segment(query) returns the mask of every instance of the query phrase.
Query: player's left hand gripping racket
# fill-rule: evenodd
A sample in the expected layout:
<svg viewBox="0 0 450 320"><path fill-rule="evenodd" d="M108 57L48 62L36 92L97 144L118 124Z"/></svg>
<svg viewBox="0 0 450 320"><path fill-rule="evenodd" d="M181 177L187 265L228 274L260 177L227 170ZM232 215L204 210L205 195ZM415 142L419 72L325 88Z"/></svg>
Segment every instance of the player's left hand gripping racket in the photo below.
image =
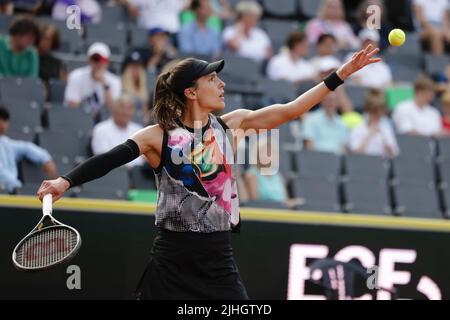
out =
<svg viewBox="0 0 450 320"><path fill-rule="evenodd" d="M52 194L46 194L43 199L43 216L35 228L24 238L18 243L13 252L12 259L16 268L25 271L37 271L44 270L51 267L68 261L76 255L81 245L81 238L79 232L75 229L69 226L63 224L56 220L52 215Z"/></svg>

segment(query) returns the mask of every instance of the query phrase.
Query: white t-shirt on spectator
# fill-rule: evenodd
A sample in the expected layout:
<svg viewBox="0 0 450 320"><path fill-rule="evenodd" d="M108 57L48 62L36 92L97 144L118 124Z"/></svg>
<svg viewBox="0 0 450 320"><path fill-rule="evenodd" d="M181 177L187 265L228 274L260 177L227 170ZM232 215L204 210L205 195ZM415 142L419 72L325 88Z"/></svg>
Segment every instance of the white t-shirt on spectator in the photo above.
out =
<svg viewBox="0 0 450 320"><path fill-rule="evenodd" d="M448 0L414 0L414 4L422 7L423 14L426 21L442 24L443 22L443 16L445 12L449 9L449 5Z"/></svg>
<svg viewBox="0 0 450 320"><path fill-rule="evenodd" d="M271 46L271 41L266 32L259 28L255 27L250 32L250 36L247 38L243 38L237 51L237 54L242 57L250 58L259 61L265 60L267 51ZM233 39L236 35L237 31L236 26L227 26L223 32L223 39L225 43Z"/></svg>
<svg viewBox="0 0 450 320"><path fill-rule="evenodd" d="M428 136L439 134L441 131L442 127L440 114L437 109L431 106L418 107L415 102L412 100L400 103L394 110L392 117L398 132L401 133L407 133L411 131L416 131L419 135Z"/></svg>
<svg viewBox="0 0 450 320"><path fill-rule="evenodd" d="M106 120L101 122L94 126L93 131L91 144L92 150L94 155L101 154L106 152L118 145L124 142L133 134L142 128L142 126L134 122L130 122L126 128L122 128L116 125L112 118ZM126 164L127 167L130 167L144 164L143 156L140 157Z"/></svg>
<svg viewBox="0 0 450 320"><path fill-rule="evenodd" d="M332 55L327 55L329 56L316 56L310 59L309 61L311 64L315 69L317 73L320 73L322 71L321 68L322 66L325 62L334 65L339 66L341 65L341 61L336 57Z"/></svg>
<svg viewBox="0 0 450 320"><path fill-rule="evenodd" d="M316 70L310 62L304 59L300 59L294 62L288 50L286 50L278 54L271 59L268 65L267 74L270 79L277 80L287 80L293 82L308 80L316 76L317 74Z"/></svg>
<svg viewBox="0 0 450 320"><path fill-rule="evenodd" d="M378 132L372 136L367 145L364 151L364 154L376 156L387 156L384 146L387 144L396 156L399 152L399 150L395 135L390 125L380 123ZM369 128L366 121L364 121L357 127L352 130L350 136L349 146L352 151L354 151L359 148L361 144L366 138L369 134Z"/></svg>
<svg viewBox="0 0 450 320"><path fill-rule="evenodd" d="M70 101L72 102L81 103L81 106L85 107L89 112L97 111L105 105L105 95L104 88L102 83L94 80L91 75L91 66L86 66L74 70L69 74L64 96L64 100L66 103ZM122 89L121 81L119 77L106 70L105 75L106 81L110 87L111 94L114 100L120 97Z"/></svg>
<svg viewBox="0 0 450 320"><path fill-rule="evenodd" d="M160 28L172 33L177 33L180 28L180 20L179 16L188 1L186 0L130 0L131 4L138 8L139 12L138 21L138 25L145 29Z"/></svg>
<svg viewBox="0 0 450 320"><path fill-rule="evenodd" d="M392 73L390 68L388 64L382 61L376 63L368 65L351 75L348 82L358 85L369 88L380 89L384 89L389 86L392 82ZM352 54L348 55L346 61L351 60Z"/></svg>

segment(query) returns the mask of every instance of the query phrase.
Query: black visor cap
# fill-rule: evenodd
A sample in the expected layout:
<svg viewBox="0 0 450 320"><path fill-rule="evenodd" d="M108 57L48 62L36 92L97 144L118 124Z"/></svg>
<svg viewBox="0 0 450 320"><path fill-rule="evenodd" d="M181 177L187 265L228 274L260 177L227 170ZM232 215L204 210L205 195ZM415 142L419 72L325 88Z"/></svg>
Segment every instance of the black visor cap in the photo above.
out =
<svg viewBox="0 0 450 320"><path fill-rule="evenodd" d="M192 82L203 76L207 75L214 72L218 73L224 68L225 60L220 60L215 62L209 63L203 60L196 59L192 59L193 62L190 64L189 68L183 76L179 77L178 82L175 86L176 90L181 94L185 89L191 86Z"/></svg>

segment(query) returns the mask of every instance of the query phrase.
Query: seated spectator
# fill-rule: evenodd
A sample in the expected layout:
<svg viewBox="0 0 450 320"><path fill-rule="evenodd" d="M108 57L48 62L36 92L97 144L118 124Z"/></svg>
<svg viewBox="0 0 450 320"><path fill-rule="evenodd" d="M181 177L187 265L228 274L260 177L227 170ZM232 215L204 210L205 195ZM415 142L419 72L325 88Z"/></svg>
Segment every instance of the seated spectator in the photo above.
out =
<svg viewBox="0 0 450 320"><path fill-rule="evenodd" d="M26 159L34 163L42 165L49 179L55 179L57 176L57 171L56 166L48 152L40 147L30 142L11 139L6 134L8 129L10 116L8 110L4 107L0 105L0 188L10 193L14 193L17 189L22 187L22 183L18 177L18 164L21 160Z"/></svg>
<svg viewBox="0 0 450 320"><path fill-rule="evenodd" d="M177 55L177 51L172 45L170 41L169 33L161 28L155 28L149 30L148 42L148 46L135 49L141 54L146 66L147 70L155 74L159 74L164 65L174 59Z"/></svg>
<svg viewBox="0 0 450 320"><path fill-rule="evenodd" d="M244 2L239 2L236 8L237 14L237 22L233 25L226 27L223 33L223 41L228 49L240 56L253 59L257 61L262 61L271 57L272 53L271 42L269 36L261 29L256 26L262 14L262 9L260 5L253 1L242 1Z"/></svg>
<svg viewBox="0 0 450 320"><path fill-rule="evenodd" d="M257 144L253 145L250 151L256 161L256 164L251 164L244 174L244 180L246 184L248 192L249 200L282 202L291 207L296 204L300 204L300 199L289 199L285 181L278 168L279 166L279 152L274 151L278 148L273 148L270 142L263 138L259 138Z"/></svg>
<svg viewBox="0 0 450 320"><path fill-rule="evenodd" d="M9 37L7 36L0 35L0 76L25 77L38 77L39 64L38 55L34 45L34 44L39 38L39 28L32 18L24 17L19 17L12 21L9 31Z"/></svg>
<svg viewBox="0 0 450 320"><path fill-rule="evenodd" d="M101 108L105 106L111 108L115 99L121 95L122 89L120 78L112 73L108 71L110 53L110 49L106 44L97 42L91 45L88 49L87 54L89 58L89 65L74 70L69 74L64 96L65 104L71 107L77 107L82 106L87 111L96 116Z"/></svg>
<svg viewBox="0 0 450 320"><path fill-rule="evenodd" d="M303 120L302 132L302 136L304 140L304 147L309 150L328 152L339 154L346 152L347 133L347 129L337 113L338 102L336 93L332 92L322 100L320 109L306 114Z"/></svg>
<svg viewBox="0 0 450 320"><path fill-rule="evenodd" d="M53 7L52 14L52 19L66 21L68 16L67 7L75 5L79 7L81 12L81 16L80 17L81 23L100 23L102 16L101 7L96 0L56 0Z"/></svg>
<svg viewBox="0 0 450 320"><path fill-rule="evenodd" d="M349 23L346 22L344 8L341 0L323 0L317 14L317 17L309 21L306 26L305 31L311 44L316 44L321 34L327 33L331 34L336 38L337 44L337 48L344 50L355 49L353 50L359 49L360 43L358 39L355 35Z"/></svg>
<svg viewBox="0 0 450 320"><path fill-rule="evenodd" d="M442 121L443 135L449 136L450 134L450 91L446 91L441 97L442 113Z"/></svg>
<svg viewBox="0 0 450 320"><path fill-rule="evenodd" d="M382 121L382 119L386 114L386 105L382 92L376 95L372 94L367 97L364 108L367 118L362 124L351 131L349 145L350 150L355 153L377 156L392 157L396 156L399 152L397 143L394 132L391 126Z"/></svg>
<svg viewBox="0 0 450 320"><path fill-rule="evenodd" d="M361 70L355 73L350 77L348 82L352 84L375 89L384 89L392 84L392 73L390 68L388 64L383 61L377 62L379 63L369 65L367 69ZM364 48L371 44L375 48L379 46L379 33L375 30L364 29L360 31L359 37ZM354 53L348 55L346 60L351 58Z"/></svg>
<svg viewBox="0 0 450 320"><path fill-rule="evenodd" d="M14 2L11 0L0 0L0 14L9 15L13 15L14 11Z"/></svg>
<svg viewBox="0 0 450 320"><path fill-rule="evenodd" d="M139 108L143 110L146 115L148 111L149 93L147 83L147 74L144 66L144 62L141 54L137 51L133 51L126 60L124 64L124 69L122 75L122 82L123 92L128 95L132 96L136 101Z"/></svg>
<svg viewBox="0 0 450 320"><path fill-rule="evenodd" d="M323 60L333 60L333 64L339 66L341 65L341 61L336 57L336 41L335 37L331 34L323 34L319 36L316 46L317 54L309 60L318 73L320 72L320 67Z"/></svg>
<svg viewBox="0 0 450 320"><path fill-rule="evenodd" d="M419 32L421 38L429 43L431 53L436 54L444 54L445 43L450 43L450 36L449 5L447 0L436 0L432 1L422 0L413 0L414 7L416 27Z"/></svg>
<svg viewBox="0 0 450 320"><path fill-rule="evenodd" d="M409 101L405 101L397 105L394 110L392 115L397 131L403 134L413 134L425 136L436 136L440 134L442 130L442 124L441 117L437 109L429 104L434 100L435 94L435 83L429 78L421 75L415 82L414 86L415 92L415 96L413 100Z"/></svg>
<svg viewBox="0 0 450 320"><path fill-rule="evenodd" d="M92 150L94 155L105 153L117 145L122 143L128 139L131 135L140 130L142 126L131 121L133 117L135 109L133 96L124 95L115 101L115 102L111 111L111 116L110 118L95 125L93 131L91 144ZM144 161L142 156L125 165L129 168L138 165L142 165Z"/></svg>
<svg viewBox="0 0 450 320"><path fill-rule="evenodd" d="M387 18L385 5L383 0L363 0L359 5L357 9L357 23L354 28L354 33L359 34L362 29L368 28L376 31L379 35L379 46L381 53L390 46L388 39L389 32L394 29L392 25L388 22ZM371 6L376 6L381 10L381 14L380 25L378 26L373 25L376 21L373 17L373 11L367 8Z"/></svg>
<svg viewBox="0 0 450 320"><path fill-rule="evenodd" d="M190 0L163 0L165 1L157 0L120 0L119 2L127 8L129 15L133 18L137 18L137 22L140 27L147 29L160 28L168 31L169 33L174 34L178 33L180 28L180 20L179 16L182 11L190 6Z"/></svg>
<svg viewBox="0 0 450 320"><path fill-rule="evenodd" d="M304 33L299 31L295 31L290 33L286 42L287 49L272 57L268 65L267 74L270 79L277 80L285 80L297 83L303 81L312 80L317 78L317 74L316 70L310 62L305 59L308 53L309 45Z"/></svg>
<svg viewBox="0 0 450 320"><path fill-rule="evenodd" d="M51 78L56 79L66 80L67 76L66 71L63 64L61 60L57 58L52 55L52 51L59 49L60 45L60 33L58 29L55 25L51 24L46 24L41 27L41 34L40 39L38 44L39 60L39 76L43 81L47 83Z"/></svg>
<svg viewBox="0 0 450 320"><path fill-rule="evenodd" d="M191 8L195 13L195 21L185 25L181 29L178 35L178 43L180 52L188 54L194 54L217 56L221 52L222 46L220 33L207 24L208 19L212 13L212 8L209 0L193 0Z"/></svg>

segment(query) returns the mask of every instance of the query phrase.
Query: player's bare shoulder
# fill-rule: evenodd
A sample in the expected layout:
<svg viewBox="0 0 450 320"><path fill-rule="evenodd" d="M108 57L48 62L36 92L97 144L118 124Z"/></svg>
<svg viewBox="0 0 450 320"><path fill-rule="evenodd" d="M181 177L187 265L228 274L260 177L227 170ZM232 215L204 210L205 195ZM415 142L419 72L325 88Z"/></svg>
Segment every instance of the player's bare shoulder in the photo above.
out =
<svg viewBox="0 0 450 320"><path fill-rule="evenodd" d="M141 154L147 155L150 153L155 153L159 155L161 154L161 149L163 138L164 131L158 123L154 125L150 125L143 128L133 134L130 138L134 140L138 144Z"/></svg>

